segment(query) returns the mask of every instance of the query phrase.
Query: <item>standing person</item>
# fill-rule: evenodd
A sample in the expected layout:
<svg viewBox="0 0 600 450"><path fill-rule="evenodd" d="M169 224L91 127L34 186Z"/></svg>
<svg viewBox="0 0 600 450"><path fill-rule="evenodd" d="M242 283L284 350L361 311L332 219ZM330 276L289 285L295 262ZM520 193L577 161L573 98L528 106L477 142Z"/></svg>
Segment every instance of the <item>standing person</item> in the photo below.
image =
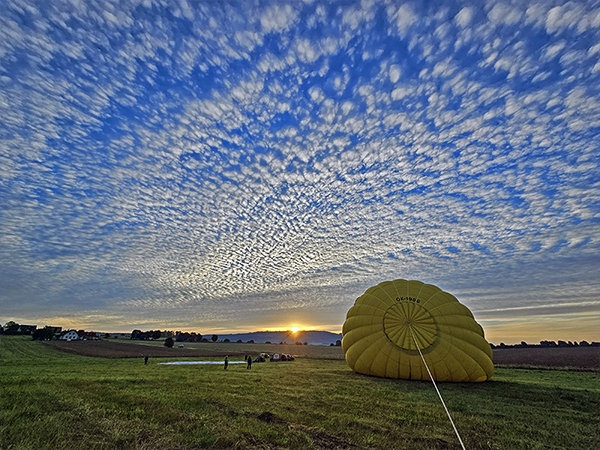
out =
<svg viewBox="0 0 600 450"><path fill-rule="evenodd" d="M247 369L251 369L252 363L252 359L251 355L249 355L247 361Z"/></svg>
<svg viewBox="0 0 600 450"><path fill-rule="evenodd" d="M227 370L228 364L228 356L225 356L224 363L224 370Z"/></svg>
<svg viewBox="0 0 600 450"><path fill-rule="evenodd" d="M147 354L144 358L144 364L147 365L149 357Z"/></svg>

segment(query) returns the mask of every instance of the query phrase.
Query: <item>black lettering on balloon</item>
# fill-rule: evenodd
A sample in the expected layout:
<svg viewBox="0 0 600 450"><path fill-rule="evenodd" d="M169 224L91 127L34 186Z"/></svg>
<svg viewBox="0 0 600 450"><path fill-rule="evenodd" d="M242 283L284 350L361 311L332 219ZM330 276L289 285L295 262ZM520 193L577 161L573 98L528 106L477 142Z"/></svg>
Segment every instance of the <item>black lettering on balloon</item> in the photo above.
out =
<svg viewBox="0 0 600 450"><path fill-rule="evenodd" d="M412 297L396 297L396 299L395 300L399 302L406 301L417 303L420 303L420 300L416 298Z"/></svg>

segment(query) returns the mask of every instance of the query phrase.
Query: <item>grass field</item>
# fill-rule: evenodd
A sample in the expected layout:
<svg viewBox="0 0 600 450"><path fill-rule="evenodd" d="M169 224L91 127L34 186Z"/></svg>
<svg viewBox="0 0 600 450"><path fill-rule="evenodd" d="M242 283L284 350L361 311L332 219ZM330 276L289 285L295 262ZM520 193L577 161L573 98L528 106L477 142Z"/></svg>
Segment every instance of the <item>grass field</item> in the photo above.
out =
<svg viewBox="0 0 600 450"><path fill-rule="evenodd" d="M341 360L298 359L294 362L257 364L249 371L242 365L231 365L226 372L221 366L163 366L156 364L170 359L152 359L146 367L140 359L104 359L69 354L23 337L2 337L0 341L1 413L0 444L3 449L152 449L207 448L461 448L431 383L373 378L354 373ZM491 381L479 384L441 383L440 390L468 449L550 449L555 448L600 449L599 373L544 370L498 369Z"/></svg>

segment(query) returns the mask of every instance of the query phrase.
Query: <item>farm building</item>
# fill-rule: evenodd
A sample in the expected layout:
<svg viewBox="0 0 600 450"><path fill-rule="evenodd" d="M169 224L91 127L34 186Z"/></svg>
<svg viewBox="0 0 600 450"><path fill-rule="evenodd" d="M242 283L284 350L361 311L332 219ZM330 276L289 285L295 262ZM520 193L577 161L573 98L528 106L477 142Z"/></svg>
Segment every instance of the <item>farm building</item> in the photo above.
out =
<svg viewBox="0 0 600 450"><path fill-rule="evenodd" d="M73 340L78 340L83 339L83 332L80 337L80 335L77 331L73 330L70 330L61 335L59 339L64 340L70 341Z"/></svg>
<svg viewBox="0 0 600 450"><path fill-rule="evenodd" d="M31 335L36 331L37 327L36 325L19 325L18 332L18 334L25 335Z"/></svg>

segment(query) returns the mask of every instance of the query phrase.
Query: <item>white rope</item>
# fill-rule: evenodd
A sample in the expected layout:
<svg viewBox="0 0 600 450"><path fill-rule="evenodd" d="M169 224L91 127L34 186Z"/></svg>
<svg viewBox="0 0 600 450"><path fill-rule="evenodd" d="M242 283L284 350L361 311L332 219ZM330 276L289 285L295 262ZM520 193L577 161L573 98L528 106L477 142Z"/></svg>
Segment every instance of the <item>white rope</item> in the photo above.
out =
<svg viewBox="0 0 600 450"><path fill-rule="evenodd" d="M439 390L435 382L428 366L418 344L418 343L410 326L409 327L410 331L419 353L424 363L431 380L435 388L445 410L448 416L454 430L457 436L463 450L466 450L462 440L454 423L447 408Z"/></svg>

